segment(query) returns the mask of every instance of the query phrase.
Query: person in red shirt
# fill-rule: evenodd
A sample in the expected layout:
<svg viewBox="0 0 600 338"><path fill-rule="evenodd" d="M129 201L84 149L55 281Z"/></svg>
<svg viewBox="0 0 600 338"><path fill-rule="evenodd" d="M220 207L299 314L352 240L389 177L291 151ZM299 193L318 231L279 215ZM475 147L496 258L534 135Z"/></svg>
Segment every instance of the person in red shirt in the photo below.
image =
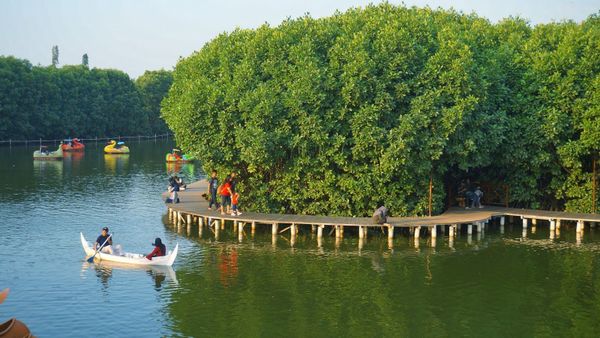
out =
<svg viewBox="0 0 600 338"><path fill-rule="evenodd" d="M151 245L155 246L154 250L149 254L145 257L149 260L152 260L153 257L165 256L166 254L166 247L162 242L160 238L156 238L153 244Z"/></svg>
<svg viewBox="0 0 600 338"><path fill-rule="evenodd" d="M231 180L228 176L225 180L225 181L221 187L221 189L219 192L221 196L221 202L220 210L222 215L225 215L224 208L225 207L227 207L226 211L230 214L231 198L232 194L231 185Z"/></svg>

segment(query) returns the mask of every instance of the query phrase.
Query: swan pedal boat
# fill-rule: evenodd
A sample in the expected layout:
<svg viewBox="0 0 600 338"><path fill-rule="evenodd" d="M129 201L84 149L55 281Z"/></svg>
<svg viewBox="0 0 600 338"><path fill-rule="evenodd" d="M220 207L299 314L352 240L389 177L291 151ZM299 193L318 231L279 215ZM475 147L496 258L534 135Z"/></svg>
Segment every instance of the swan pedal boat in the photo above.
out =
<svg viewBox="0 0 600 338"><path fill-rule="evenodd" d="M56 151L41 151L47 147L43 146L39 148L41 149L39 150L34 151L33 155L33 159L36 160L61 160L63 157L62 143Z"/></svg>
<svg viewBox="0 0 600 338"><path fill-rule="evenodd" d="M98 252L95 257L103 260L127 264L140 265L165 266L172 266L178 253L178 242L173 251L169 251L166 256L155 257L151 260L149 260L142 254L130 253L126 252L121 255L114 255L102 252ZM83 248L87 256L91 256L96 252L91 245L87 242L82 233L80 233L80 237Z"/></svg>
<svg viewBox="0 0 600 338"><path fill-rule="evenodd" d="M107 144L104 148L104 152L108 154L129 154L130 151L128 147L122 142L121 141L117 142L114 140L110 140L108 146Z"/></svg>

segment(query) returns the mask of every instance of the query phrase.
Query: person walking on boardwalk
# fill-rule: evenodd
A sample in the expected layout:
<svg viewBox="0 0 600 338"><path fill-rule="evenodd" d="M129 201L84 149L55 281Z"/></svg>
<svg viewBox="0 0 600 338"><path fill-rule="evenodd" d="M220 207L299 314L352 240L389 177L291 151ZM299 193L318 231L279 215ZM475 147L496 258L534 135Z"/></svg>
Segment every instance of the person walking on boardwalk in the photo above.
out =
<svg viewBox="0 0 600 338"><path fill-rule="evenodd" d="M94 244L94 250L96 250L103 245L104 245L101 250L101 252L111 254L113 254L112 243L113 245L112 237L109 233L109 228L107 227L103 227L102 230L101 235L99 235L95 243Z"/></svg>
<svg viewBox="0 0 600 338"><path fill-rule="evenodd" d="M217 192L219 185L217 176L217 172L216 170L212 170L211 174L211 178L209 179L208 190L208 194L210 197L209 205L208 210L212 210L212 207L214 203L215 209L219 208L219 204L217 200Z"/></svg>
<svg viewBox="0 0 600 338"><path fill-rule="evenodd" d="M221 188L219 192L221 196L221 205L220 210L222 215L225 215L224 207L226 207L226 213L230 214L231 199L232 193L231 186L230 177L227 177Z"/></svg>
<svg viewBox="0 0 600 338"><path fill-rule="evenodd" d="M150 254L146 255L147 260L152 260L153 257L158 257L167 255L166 254L166 246L161 242L163 241L159 238L154 239L156 240L151 244L155 247L154 249Z"/></svg>

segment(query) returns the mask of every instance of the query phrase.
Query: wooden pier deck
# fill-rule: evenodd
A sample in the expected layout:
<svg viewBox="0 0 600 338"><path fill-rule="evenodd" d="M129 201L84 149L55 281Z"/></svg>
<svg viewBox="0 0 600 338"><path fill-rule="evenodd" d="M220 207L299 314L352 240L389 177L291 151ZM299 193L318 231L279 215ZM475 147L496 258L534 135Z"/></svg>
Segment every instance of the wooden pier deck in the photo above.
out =
<svg viewBox="0 0 600 338"><path fill-rule="evenodd" d="M504 226L506 216L520 218L525 232L531 221L531 227L536 226L538 220L547 221L551 231L560 230L561 222L568 221L577 222L577 234L582 233L586 222L593 228L600 219L600 214L590 214L485 206L479 209L452 208L440 215L431 217L390 217L385 225L374 224L370 217L351 217L275 214L257 213L244 211L242 206L242 216L222 215L216 210L208 210L208 203L202 195L207 192L207 181L201 180L188 185L186 190L179 192L180 203L174 204L166 204L168 208L169 219L175 223L191 225L197 223L201 230L203 226L214 227L218 234L219 227L223 228L226 221L232 222L235 230L243 230L244 226L251 225L253 233L257 225L272 227L272 234L276 235L288 229L293 236L298 232L298 227L307 225L321 237L325 227L331 227L331 233L335 231L335 237L342 237L345 227L357 228L359 238L367 237L368 228L387 228L388 238L393 238L395 228L409 228L412 235L418 239L422 227L427 228L432 238L436 238L438 227L443 226L443 230L448 227L450 236L456 234L460 225L468 225L468 234L472 234L473 226L477 232L481 232L487 223L494 218L498 218L501 226ZM279 230L279 225L288 225L283 230ZM163 192L163 200L168 195Z"/></svg>

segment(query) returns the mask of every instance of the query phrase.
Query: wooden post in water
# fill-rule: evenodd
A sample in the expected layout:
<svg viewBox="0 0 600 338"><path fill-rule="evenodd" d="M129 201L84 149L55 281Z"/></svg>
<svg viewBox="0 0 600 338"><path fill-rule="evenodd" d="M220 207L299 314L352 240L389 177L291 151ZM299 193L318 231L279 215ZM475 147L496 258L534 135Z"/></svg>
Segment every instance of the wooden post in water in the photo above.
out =
<svg viewBox="0 0 600 338"><path fill-rule="evenodd" d="M596 214L597 194L597 178L596 165L597 159L595 155L593 158L593 164L592 185L592 213Z"/></svg>
<svg viewBox="0 0 600 338"><path fill-rule="evenodd" d="M335 236L336 238L340 238L341 236L340 226L338 225L333 226L335 227Z"/></svg>
<svg viewBox="0 0 600 338"><path fill-rule="evenodd" d="M318 225L317 230L317 238L320 239L322 238L323 234L323 230L324 226L322 225Z"/></svg>
<svg viewBox="0 0 600 338"><path fill-rule="evenodd" d="M420 226L418 226L414 228L414 244L415 248L418 248L420 243Z"/></svg>
<svg viewBox="0 0 600 338"><path fill-rule="evenodd" d="M311 233L315 233L317 228L317 226L313 224L311 226Z"/></svg>
<svg viewBox="0 0 600 338"><path fill-rule="evenodd" d="M437 236L437 227L438 226L434 225L430 227L431 238L436 238Z"/></svg>
<svg viewBox="0 0 600 338"><path fill-rule="evenodd" d="M449 238L453 238L454 236L455 230L454 225L450 225L449 228Z"/></svg>
<svg viewBox="0 0 600 338"><path fill-rule="evenodd" d="M528 225L528 221L525 217L524 219L523 217L522 222L523 229L527 229Z"/></svg>
<svg viewBox="0 0 600 338"><path fill-rule="evenodd" d="M189 227L192 223L192 216L191 214L187 214L187 219L186 223L188 224Z"/></svg>
<svg viewBox="0 0 600 338"><path fill-rule="evenodd" d="M472 235L473 230L473 226L470 222L467 227L467 233L468 235Z"/></svg>
<svg viewBox="0 0 600 338"><path fill-rule="evenodd" d="M363 228L364 228L363 226L359 226L358 229L358 233L359 239L365 238L364 237Z"/></svg>
<svg viewBox="0 0 600 338"><path fill-rule="evenodd" d="M254 235L256 228L256 222L254 221L252 221L251 226L251 231L252 235Z"/></svg>
<svg viewBox="0 0 600 338"><path fill-rule="evenodd" d="M433 216L432 215L432 173L430 173L429 190L429 217Z"/></svg>
<svg viewBox="0 0 600 338"><path fill-rule="evenodd" d="M278 232L278 223L273 223L272 226L272 235L276 236Z"/></svg>
<svg viewBox="0 0 600 338"><path fill-rule="evenodd" d="M551 219L550 222L550 231L553 232L554 232L556 227L556 223L554 219Z"/></svg>
<svg viewBox="0 0 600 338"><path fill-rule="evenodd" d="M394 226L390 224L388 224L388 239L393 240L394 236Z"/></svg>
<svg viewBox="0 0 600 338"><path fill-rule="evenodd" d="M578 220L577 223L576 232L583 232L584 230L584 222L582 220Z"/></svg>

